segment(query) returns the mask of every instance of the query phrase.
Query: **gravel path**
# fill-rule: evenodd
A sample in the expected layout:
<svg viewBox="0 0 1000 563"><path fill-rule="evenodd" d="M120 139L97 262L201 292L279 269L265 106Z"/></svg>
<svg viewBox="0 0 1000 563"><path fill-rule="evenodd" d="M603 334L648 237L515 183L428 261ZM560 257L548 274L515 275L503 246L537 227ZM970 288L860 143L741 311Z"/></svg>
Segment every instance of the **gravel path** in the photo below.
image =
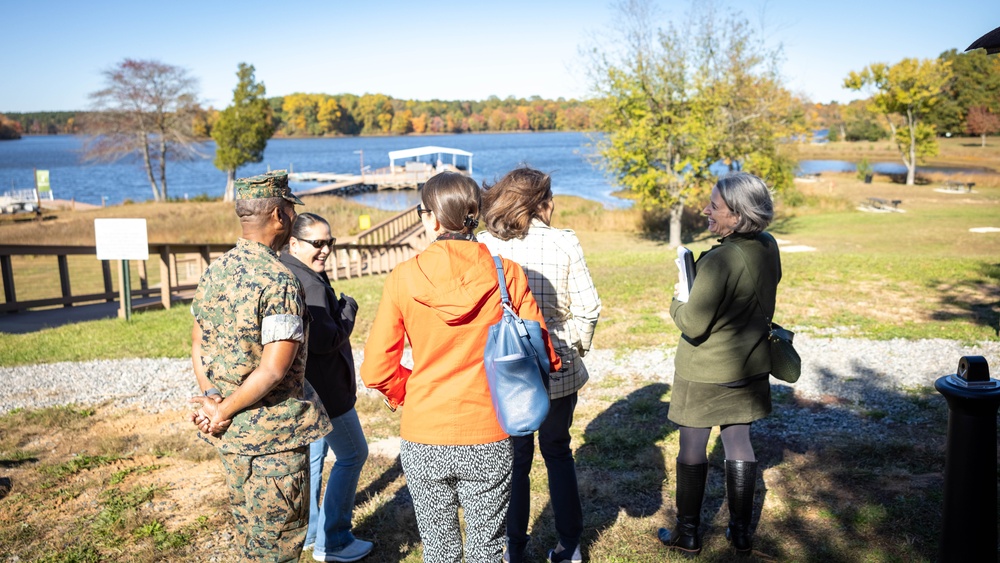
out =
<svg viewBox="0 0 1000 563"><path fill-rule="evenodd" d="M1000 379L1000 341L991 341L968 347L954 341L938 339L878 341L842 338L813 338L799 334L795 342L804 363L802 378L793 387L796 397L818 401L831 396L840 398L839 404L849 403L871 408L883 408L882 402L890 401L902 391L922 386L931 386L938 377L955 372L960 357L964 355L983 355L991 365L993 378ZM0 414L15 408L33 408L74 403L83 405L115 401L122 405L143 404L150 412L186 408L188 397L197 392L189 360L167 359L133 359L62 363L0 368ZM593 350L585 360L594 380L611 375L630 376L669 383L673 380L673 350L647 349L621 354L608 350ZM771 379L777 386L786 385Z"/></svg>

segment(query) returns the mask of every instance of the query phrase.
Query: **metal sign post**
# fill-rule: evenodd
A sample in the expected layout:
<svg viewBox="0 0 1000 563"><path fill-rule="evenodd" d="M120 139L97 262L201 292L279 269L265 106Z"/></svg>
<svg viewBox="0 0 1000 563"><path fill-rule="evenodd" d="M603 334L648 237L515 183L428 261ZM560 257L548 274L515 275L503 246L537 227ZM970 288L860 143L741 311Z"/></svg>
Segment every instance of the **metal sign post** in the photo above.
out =
<svg viewBox="0 0 1000 563"><path fill-rule="evenodd" d="M120 289L121 301L121 306L119 312L119 317L123 318L127 321L131 320L132 313L131 294L130 269L129 260L121 260L121 285Z"/></svg>

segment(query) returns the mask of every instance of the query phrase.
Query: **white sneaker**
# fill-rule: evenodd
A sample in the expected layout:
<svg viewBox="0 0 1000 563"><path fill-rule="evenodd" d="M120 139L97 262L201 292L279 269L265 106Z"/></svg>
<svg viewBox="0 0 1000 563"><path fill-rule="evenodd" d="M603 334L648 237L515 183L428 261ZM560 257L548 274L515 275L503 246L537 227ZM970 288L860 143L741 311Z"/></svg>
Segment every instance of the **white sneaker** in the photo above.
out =
<svg viewBox="0 0 1000 563"><path fill-rule="evenodd" d="M369 554L373 548L373 543L364 540L356 539L349 544L338 550L327 552L319 552L314 550L312 555L314 560L322 562L352 562L360 560Z"/></svg>
<svg viewBox="0 0 1000 563"><path fill-rule="evenodd" d="M579 544L575 549L571 557L567 558L565 552L560 542L556 548L548 552L548 559L549 563L582 563L583 561Z"/></svg>

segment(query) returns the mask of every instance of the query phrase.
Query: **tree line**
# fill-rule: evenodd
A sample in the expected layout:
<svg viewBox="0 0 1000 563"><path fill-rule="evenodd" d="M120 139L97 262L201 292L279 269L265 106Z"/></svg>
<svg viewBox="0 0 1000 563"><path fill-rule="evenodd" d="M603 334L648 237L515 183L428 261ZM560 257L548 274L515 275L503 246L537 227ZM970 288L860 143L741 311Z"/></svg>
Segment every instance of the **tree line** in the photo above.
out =
<svg viewBox="0 0 1000 563"><path fill-rule="evenodd" d="M297 93L285 96L268 98L277 136L316 136L339 135L455 133L480 132L579 130L592 130L592 110L588 102L572 99L547 100L536 96L527 99L511 97L503 99L493 96L483 101L439 100L422 101L396 99L383 94L343 94L337 95Z"/></svg>
<svg viewBox="0 0 1000 563"><path fill-rule="evenodd" d="M941 79L929 92L932 103L926 104L923 122L933 128L933 136L983 136L997 131L989 129L990 116L1000 116L1000 57L987 55L986 50L977 50L965 53L953 49L943 53L924 69L924 78L933 73L941 75ZM830 141L875 141L891 138L892 126L872 103L878 94L874 91L871 97L844 104L814 104L806 109L808 121L818 128L825 127L830 129L829 137ZM897 77L903 80L901 61L887 68L897 67Z"/></svg>
<svg viewBox="0 0 1000 563"><path fill-rule="evenodd" d="M289 95L266 98L274 134L281 137L315 137L345 135L386 135L526 131L585 131L593 129L593 109L587 101L559 99L500 97L493 96L485 100L433 100L429 101L398 99L382 94L337 94L295 93ZM32 135L73 134L87 133L83 125L92 111L59 111L55 112L10 112L6 114L7 120L17 124L21 133ZM197 135L208 139L222 111L196 104L191 108L192 130Z"/></svg>

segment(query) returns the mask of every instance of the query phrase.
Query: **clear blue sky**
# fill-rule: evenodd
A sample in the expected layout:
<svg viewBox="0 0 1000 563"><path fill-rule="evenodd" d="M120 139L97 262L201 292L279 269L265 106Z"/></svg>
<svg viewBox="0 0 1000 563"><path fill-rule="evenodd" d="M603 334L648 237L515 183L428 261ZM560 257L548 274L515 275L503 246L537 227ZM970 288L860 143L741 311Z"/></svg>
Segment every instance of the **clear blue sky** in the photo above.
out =
<svg viewBox="0 0 1000 563"><path fill-rule="evenodd" d="M4 31L0 51L0 112L87 109L89 93L102 87L101 72L125 58L152 59L187 68L199 81L203 102L221 109L230 102L238 62L253 63L270 96L294 93L382 93L405 99L484 99L490 96L586 97L588 89L578 49L589 44L594 32L604 29L613 12L609 0L510 0L486 3L477 0L357 1L256 1L230 2L175 0L169 2L117 1L0 0ZM784 46L783 72L791 89L817 102L846 101L859 96L840 87L845 74L873 62L896 62L904 57L933 58L949 48L963 50L973 41L1000 24L1000 0L843 0L836 2L805 0L732 0L723 4L741 11L757 27L762 23L770 42ZM659 0L664 20L681 17L690 5L689 0Z"/></svg>

